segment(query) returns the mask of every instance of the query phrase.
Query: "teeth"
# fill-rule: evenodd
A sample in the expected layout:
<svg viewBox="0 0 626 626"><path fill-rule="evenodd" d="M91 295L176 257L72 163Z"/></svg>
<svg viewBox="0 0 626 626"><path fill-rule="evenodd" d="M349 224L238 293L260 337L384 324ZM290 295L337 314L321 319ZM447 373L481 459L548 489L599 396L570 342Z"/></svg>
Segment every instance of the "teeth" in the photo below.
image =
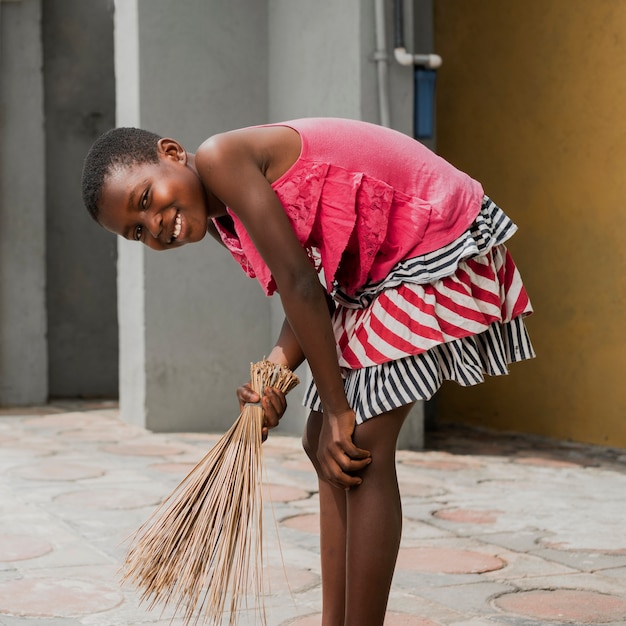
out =
<svg viewBox="0 0 626 626"><path fill-rule="evenodd" d="M175 225L173 233L173 238L176 239L180 234L182 227L182 219L179 213L176 217L175 221Z"/></svg>

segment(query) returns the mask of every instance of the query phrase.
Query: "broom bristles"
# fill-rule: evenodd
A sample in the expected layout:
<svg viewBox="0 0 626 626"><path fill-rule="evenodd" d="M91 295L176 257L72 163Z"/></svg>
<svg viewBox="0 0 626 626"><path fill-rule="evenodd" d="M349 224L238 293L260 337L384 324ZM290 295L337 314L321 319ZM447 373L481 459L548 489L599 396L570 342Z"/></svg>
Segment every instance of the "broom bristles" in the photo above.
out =
<svg viewBox="0 0 626 626"><path fill-rule="evenodd" d="M158 604L174 606L174 613L182 613L185 624L206 620L213 624L220 624L229 598L230 626L236 626L242 602L253 589L257 602L256 609L262 623L266 624L263 596L262 509L263 503L261 482L263 469L262 434L263 411L260 405L245 405L236 421L138 530L129 549L124 566L123 578L141 589L140 600L149 602L149 609ZM251 387L262 396L267 385L287 393L299 383L298 378L286 367L265 360L251 365Z"/></svg>

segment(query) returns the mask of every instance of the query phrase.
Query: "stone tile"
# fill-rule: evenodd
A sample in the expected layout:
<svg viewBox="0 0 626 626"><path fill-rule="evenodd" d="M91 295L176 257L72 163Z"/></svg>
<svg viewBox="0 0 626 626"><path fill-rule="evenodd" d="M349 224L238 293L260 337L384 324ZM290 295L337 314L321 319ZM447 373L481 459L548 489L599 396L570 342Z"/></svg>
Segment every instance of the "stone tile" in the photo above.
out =
<svg viewBox="0 0 626 626"><path fill-rule="evenodd" d="M47 541L35 536L29 535L22 535L2 533L0 536L0 561L5 563L10 562L33 559L45 555L53 550L53 546Z"/></svg>
<svg viewBox="0 0 626 626"><path fill-rule="evenodd" d="M500 610L542 620L582 624L594 624L626 620L626 599L614 596L578 589L554 589L546 590L539 589L503 595L494 600L494 605Z"/></svg>
<svg viewBox="0 0 626 626"><path fill-rule="evenodd" d="M469 469L475 470L479 469L483 466L475 461L467 461L454 458L419 458L415 459L405 459L402 463L413 466L431 470L451 472L465 471Z"/></svg>
<svg viewBox="0 0 626 626"><path fill-rule="evenodd" d="M538 531L534 529L525 529L517 532L491 533L481 535L481 539L495 545L503 546L515 552L529 552L537 549L538 544L543 535Z"/></svg>
<svg viewBox="0 0 626 626"><path fill-rule="evenodd" d="M117 589L80 580L65 580L30 578L0 583L0 612L15 616L36 617L74 617L109 610L121 604L123 600L122 595Z"/></svg>
<svg viewBox="0 0 626 626"><path fill-rule="evenodd" d="M397 568L388 611L451 626L539 626L546 621L497 609L492 600L504 593L557 589L575 590L626 598L626 537L622 531L626 512L626 455L619 451L579 445L451 429L440 434L431 450L398 452L398 474L402 490L404 514L403 549L427 548L434 552L477 553L480 559L500 559L506 566L483 573L454 573ZM30 579L85 582L120 592L124 602L106 610L73 617L18 617L0 613L0 626L134 626L169 623L171 612L149 611L139 604L135 589L119 586L118 569L124 559L129 537L151 515L159 498L166 497L219 436L188 433L157 435L118 422L116 409L107 404L86 413L80 403L64 403L51 410L0 420L0 534L27 535L49 544L53 550L32 558L0 563L0 584ZM273 589L267 602L270 625L283 625L318 614L320 609L318 507L317 478L296 437L273 436L264 447L265 482L277 486L264 511L266 561ZM48 463L93 468L103 473L97 477L42 480L41 467ZM113 443L125 450L137 444L156 454L112 454L104 449ZM35 479L19 476L20 470L39 467ZM239 626L253 625L252 617L245 615Z"/></svg>
<svg viewBox="0 0 626 626"><path fill-rule="evenodd" d="M445 489L439 486L421 483L415 483L406 481L402 481L400 484L400 492L403 499L410 498L431 498L444 495L448 492Z"/></svg>
<svg viewBox="0 0 626 626"><path fill-rule="evenodd" d="M47 462L24 466L13 469L11 473L16 476L25 480L36 481L75 481L99 477L104 475L105 471L98 467L60 461L49 461Z"/></svg>
<svg viewBox="0 0 626 626"><path fill-rule="evenodd" d="M319 518L319 514L315 513L298 515L280 520L281 525L296 530L307 533L315 534L319 534L319 527L320 523Z"/></svg>
<svg viewBox="0 0 626 626"><path fill-rule="evenodd" d="M182 479L195 467L196 463L192 462L186 463L177 462L175 463L159 463L150 465L150 468L168 474L177 475Z"/></svg>
<svg viewBox="0 0 626 626"><path fill-rule="evenodd" d="M532 554L536 555L546 560L563 564L580 571L585 572L592 572L626 566L626 555L620 554L605 554L601 552L586 551L543 549L540 548L532 551Z"/></svg>
<svg viewBox="0 0 626 626"><path fill-rule="evenodd" d="M576 574L577 571L564 565L548 561L528 554L507 551L498 553L506 562L506 566L500 570L485 573L483 577L487 579L496 580L502 582L510 582L514 583L518 579L524 579L542 576L559 576L572 574Z"/></svg>
<svg viewBox="0 0 626 626"><path fill-rule="evenodd" d="M297 500L306 500L311 496L311 492L295 487L276 484L263 484L263 498L268 501L275 502L291 502Z"/></svg>
<svg viewBox="0 0 626 626"><path fill-rule="evenodd" d="M103 416L89 414L82 412L70 412L68 413L59 413L38 417L34 417L22 420L21 424L25 427L39 430L44 429L59 429L78 428L109 423L115 425L120 424L113 418L107 418Z"/></svg>
<svg viewBox="0 0 626 626"><path fill-rule="evenodd" d="M565 574L549 576L547 575L536 576L531 578L520 578L510 582L519 590L526 591L536 589L553 589L557 588L570 589L579 589L596 592L602 594L615 595L626 599L626 587L623 581L602 576L598 574L578 573L573 574Z"/></svg>
<svg viewBox="0 0 626 626"><path fill-rule="evenodd" d="M267 577L268 583L266 587L268 592L273 596L282 593L297 593L310 588L321 585L321 581L319 575L311 570L289 566L268 566L265 574Z"/></svg>
<svg viewBox="0 0 626 626"><path fill-rule="evenodd" d="M440 519L457 523L468 524L474 524L487 525L494 524L503 512L497 509L485 510L455 508L453 509L441 509L434 512L433 516Z"/></svg>
<svg viewBox="0 0 626 626"><path fill-rule="evenodd" d="M132 509L158 505L162 500L162 490L156 493L151 490L133 490L125 488L94 488L62 493L54 498L55 504L59 506L100 509Z"/></svg>
<svg viewBox="0 0 626 626"><path fill-rule="evenodd" d="M397 568L403 570L449 574L477 574L502 569L507 564L504 560L498 557L474 551L440 547L417 547L415 548L401 548L398 555Z"/></svg>
<svg viewBox="0 0 626 626"><path fill-rule="evenodd" d="M103 451L112 454L127 456L148 457L174 456L186 452L184 447L169 444L153 443L144 442L144 443L136 442L138 443L122 443L115 445L111 445L103 446Z"/></svg>

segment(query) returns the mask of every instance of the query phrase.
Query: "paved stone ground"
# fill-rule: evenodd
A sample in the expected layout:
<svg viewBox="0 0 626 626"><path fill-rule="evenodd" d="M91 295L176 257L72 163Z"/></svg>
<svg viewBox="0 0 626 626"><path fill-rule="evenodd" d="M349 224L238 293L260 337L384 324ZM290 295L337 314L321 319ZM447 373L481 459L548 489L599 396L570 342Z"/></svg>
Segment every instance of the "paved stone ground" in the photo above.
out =
<svg viewBox="0 0 626 626"><path fill-rule="evenodd" d="M500 435L485 431L447 427L428 434L425 451L399 451L398 468L404 505L404 534L386 626L537 626L541 624L626 624L626 451L558 442L534 437ZM119 421L116 405L60 403L27 410L0 409L0 626L101 626L183 624L168 613L146 610L133 589L120 584L119 571L128 544L127 539L177 483L196 464L219 437L199 434L152 434ZM317 482L296 438L272 435L264 447L267 472L265 537L271 594L266 601L269 626L320 626ZM254 618L243 616L239 624L253 624Z"/></svg>

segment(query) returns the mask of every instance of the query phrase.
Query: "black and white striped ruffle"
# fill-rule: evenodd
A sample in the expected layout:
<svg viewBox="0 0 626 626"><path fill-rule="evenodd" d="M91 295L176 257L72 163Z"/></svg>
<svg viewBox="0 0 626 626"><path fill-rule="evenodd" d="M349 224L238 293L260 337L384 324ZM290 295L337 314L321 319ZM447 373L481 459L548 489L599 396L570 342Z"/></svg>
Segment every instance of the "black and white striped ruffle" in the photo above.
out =
<svg viewBox="0 0 626 626"><path fill-rule="evenodd" d="M357 423L418 400L429 400L445 380L454 381L463 386L470 386L484 382L485 375L507 375L509 364L533 358L535 354L521 315L506 324L494 323L483 333L439 345L425 352L378 365L347 371L344 383L348 401L356 413ZM311 382L303 400L304 406L314 411L323 411L315 385Z"/></svg>

